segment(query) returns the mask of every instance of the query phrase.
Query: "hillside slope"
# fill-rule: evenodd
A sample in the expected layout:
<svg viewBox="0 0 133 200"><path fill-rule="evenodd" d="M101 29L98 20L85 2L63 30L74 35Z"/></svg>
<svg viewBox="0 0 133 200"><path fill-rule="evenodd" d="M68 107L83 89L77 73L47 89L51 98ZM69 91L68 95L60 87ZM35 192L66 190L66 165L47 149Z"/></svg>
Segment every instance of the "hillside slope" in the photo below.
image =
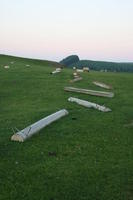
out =
<svg viewBox="0 0 133 200"><path fill-rule="evenodd" d="M11 66L11 62L20 64L20 63L23 64L27 65L27 64L29 65L31 64L36 65L34 64L39 65L44 65L56 67L62 67L62 65L60 63L51 61L44 60L34 59L25 58L12 56L4 55L0 54L0 66L9 65Z"/></svg>
<svg viewBox="0 0 133 200"><path fill-rule="evenodd" d="M38 200L42 199L49 200L90 200L122 200L132 199L133 195L132 184L133 186L133 161L132 157L133 153L133 128L132 124L133 116L133 74L125 73L106 73L98 72L82 73L83 81L71 84L69 82L72 78L72 69L64 69L60 74L51 75L50 72L54 69L53 63L41 62L37 64L33 61L30 61L30 68L24 64L29 64L27 59L21 59L12 64L9 69L4 69L3 64L9 63L9 57L4 57L4 61L0 56L0 190L0 199ZM63 108L69 110L69 115L50 125L28 140L23 143L11 142L10 138L13 134L12 128L16 127L20 130L42 118ZM115 97L110 99L80 94L68 93L62 89L66 86L72 86L89 89L102 90L91 83L96 80L112 85ZM113 110L109 113L103 113L92 109L88 109L67 101L70 96L79 98L105 105ZM11 57L10 62L15 61Z"/></svg>

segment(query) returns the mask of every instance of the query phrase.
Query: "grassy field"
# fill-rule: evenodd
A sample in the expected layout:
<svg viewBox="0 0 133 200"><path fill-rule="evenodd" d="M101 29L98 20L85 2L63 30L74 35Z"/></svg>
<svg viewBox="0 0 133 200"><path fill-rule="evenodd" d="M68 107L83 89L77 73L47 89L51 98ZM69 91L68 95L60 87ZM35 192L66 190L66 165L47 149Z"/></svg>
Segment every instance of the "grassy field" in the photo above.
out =
<svg viewBox="0 0 133 200"><path fill-rule="evenodd" d="M133 119L133 74L123 73L108 73L92 72L83 74L83 81L71 84L69 82L72 78L72 70L64 68L61 74L51 75L50 73L58 64L46 61L37 61L10 57L4 56L0 56L0 200L129 200L133 199L133 126L129 126ZM42 118L50 114L64 108L69 111L69 115L55 122L41 131L30 139L23 143L13 142L9 140L13 133L12 128L16 127L20 130ZM115 97L111 99L80 94L68 93L63 90L64 86L73 86L82 88L102 90L91 83L96 80L104 82L112 85L115 93ZM105 105L113 110L109 113L103 113L92 109L88 109L66 101L70 96L79 98ZM10 69L4 69L3 65L9 65ZM14 64L9 63L15 60ZM29 67L25 66L30 63Z"/></svg>

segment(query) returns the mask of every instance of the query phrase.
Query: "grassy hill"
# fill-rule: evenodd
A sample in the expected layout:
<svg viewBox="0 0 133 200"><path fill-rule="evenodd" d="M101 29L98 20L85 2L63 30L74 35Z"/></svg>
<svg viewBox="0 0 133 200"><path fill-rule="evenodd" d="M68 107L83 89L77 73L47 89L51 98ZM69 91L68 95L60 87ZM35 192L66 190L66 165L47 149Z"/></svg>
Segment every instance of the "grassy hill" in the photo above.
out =
<svg viewBox="0 0 133 200"><path fill-rule="evenodd" d="M132 157L133 153L133 127L131 123L133 119L133 74L125 73L106 73L98 72L82 73L83 81L71 84L69 82L72 77L72 69L65 69L59 74L51 75L50 72L59 64L47 61L39 61L28 59L24 59L6 56L0 56L0 200L16 200L20 199L27 200L85 200L131 200L133 197L133 161ZM13 133L12 128L16 127L20 130L42 118L63 108L69 110L69 115L52 124L41 131L30 139L23 143L13 142L9 140ZM68 93L63 90L64 86L73 86L83 88L102 90L92 84L93 80L101 81L112 85L115 93L115 97L111 99L103 98L80 94ZM103 113L92 109L88 109L66 101L71 96L76 97L101 104L104 104L113 110L109 113ZM10 69L4 69L3 65L10 65ZM14 64L9 64L14 60ZM31 66L27 67L28 63Z"/></svg>
<svg viewBox="0 0 133 200"><path fill-rule="evenodd" d="M0 54L0 65L1 67L5 65L11 65L9 66L13 65L10 63L13 62L18 65L20 64L20 65L24 64L22 65L28 65L26 64L30 65L32 64L35 65L42 65L47 66L45 65L50 66L52 65L54 67L62 67L62 65L60 63L46 60L32 59L19 57L11 56L4 55Z"/></svg>

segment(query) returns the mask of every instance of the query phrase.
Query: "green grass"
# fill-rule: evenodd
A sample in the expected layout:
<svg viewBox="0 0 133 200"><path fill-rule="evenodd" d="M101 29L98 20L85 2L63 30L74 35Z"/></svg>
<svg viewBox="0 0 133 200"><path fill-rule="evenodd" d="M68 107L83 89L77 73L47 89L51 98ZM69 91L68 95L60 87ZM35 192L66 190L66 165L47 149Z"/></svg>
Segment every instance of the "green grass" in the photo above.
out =
<svg viewBox="0 0 133 200"><path fill-rule="evenodd" d="M64 69L62 73L50 76L50 72L59 64L46 61L37 61L11 57L5 56L0 56L0 200L82 200L129 200L133 199L133 126L124 126L133 120L133 74L123 73L108 73L92 72L83 74L83 81L71 84L69 82L72 77L72 70L68 69ZM41 131L39 133L23 143L13 142L9 140L13 133L11 128L16 127L20 130L42 118L50 114L64 108L69 111L69 115L55 122ZM100 81L113 85L115 97L111 99L80 94L68 93L62 89L66 86L72 86L84 88L102 90L91 83L95 80ZM92 109L88 109L67 101L70 96L76 97L101 104L104 104L113 110L109 113L103 113ZM11 65L9 69L4 69L3 65ZM11 60L16 62L14 64L10 64ZM30 64L30 67L26 67L25 64Z"/></svg>

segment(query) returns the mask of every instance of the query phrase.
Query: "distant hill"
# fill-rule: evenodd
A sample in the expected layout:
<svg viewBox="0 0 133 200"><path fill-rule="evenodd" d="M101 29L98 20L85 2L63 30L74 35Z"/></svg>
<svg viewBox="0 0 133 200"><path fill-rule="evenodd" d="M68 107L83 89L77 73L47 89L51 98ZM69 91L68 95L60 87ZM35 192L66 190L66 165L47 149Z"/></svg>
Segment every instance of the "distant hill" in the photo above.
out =
<svg viewBox="0 0 133 200"><path fill-rule="evenodd" d="M99 71L104 70L118 72L133 72L133 63L126 63L110 62L100 61L84 60L80 60L78 56L74 55L70 56L69 56L62 60L63 61L59 62L67 67L70 67L71 68L75 66L75 67L79 68L88 67L93 70Z"/></svg>
<svg viewBox="0 0 133 200"><path fill-rule="evenodd" d="M76 55L72 55L67 57L61 61L59 62L62 64L66 66L69 66L74 65L79 62L80 62L80 60L78 56Z"/></svg>

